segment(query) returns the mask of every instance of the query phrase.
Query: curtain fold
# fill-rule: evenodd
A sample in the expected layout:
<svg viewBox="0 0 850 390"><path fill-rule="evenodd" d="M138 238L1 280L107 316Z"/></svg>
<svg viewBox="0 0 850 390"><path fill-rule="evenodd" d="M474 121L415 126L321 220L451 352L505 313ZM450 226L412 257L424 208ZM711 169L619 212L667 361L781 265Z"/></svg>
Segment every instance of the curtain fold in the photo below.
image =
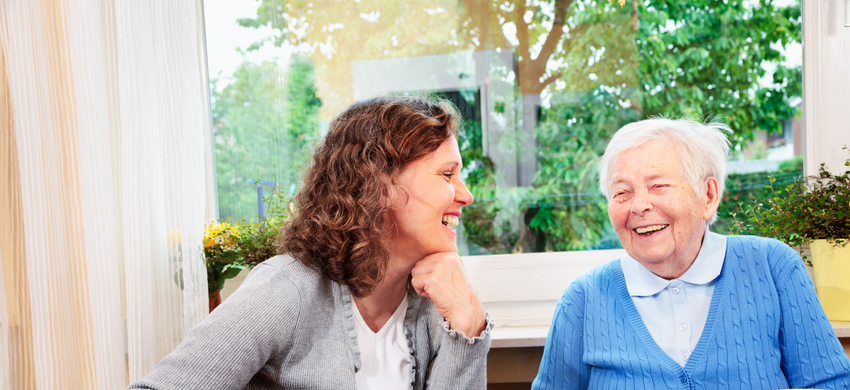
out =
<svg viewBox="0 0 850 390"><path fill-rule="evenodd" d="M5 302L5 321L0 329L5 337L0 343L5 347L5 351L0 350L0 368L4 373L3 384L9 383L7 388L34 388L34 365L32 351L32 330L29 308L29 295L24 283L27 273L25 264L22 260L24 255L23 235L19 173L17 169L17 152L15 138L12 128L12 122L10 98L11 93L7 75L7 45L5 39L0 39L0 96L0 178L5 179L0 181L0 262L2 270L3 285L2 296ZM0 7L0 19L4 28L0 32L4 38L8 33L5 8Z"/></svg>
<svg viewBox="0 0 850 390"><path fill-rule="evenodd" d="M142 377L163 356L174 349L188 330L205 316L203 305L207 303L205 269L201 257L204 213L203 100L197 46L196 9L194 1L116 2L116 25L121 26L117 34L119 85L122 137L121 143L124 252L126 267L130 377L131 381ZM149 258L166 259L161 262L149 262ZM159 307L157 311L150 311L149 305Z"/></svg>
<svg viewBox="0 0 850 390"><path fill-rule="evenodd" d="M77 149L80 171L82 221L86 232L83 243L89 268L87 276L90 294L92 332L97 335L93 341L95 378L100 388L118 389L126 386L124 335L120 297L121 283L119 264L123 259L118 245L121 240L119 233L118 193L114 178L120 162L110 150L119 131L117 106L109 104L108 98L117 96L117 87L107 75L114 75L118 72L113 62L105 60L115 54L115 49L101 39L112 32L103 27L103 12L109 14L110 8L102 9L100 0L69 1L68 13L71 21L69 29L72 78L75 83L73 98L76 104L79 145Z"/></svg>
<svg viewBox="0 0 850 390"><path fill-rule="evenodd" d="M116 389L142 377L183 339L185 333L207 314L206 275L201 252L205 205L204 135L209 130L205 120L204 71L199 53L198 3L194 0L134 2L107 0L6 0L0 6L0 200L0 387L16 389Z"/></svg>

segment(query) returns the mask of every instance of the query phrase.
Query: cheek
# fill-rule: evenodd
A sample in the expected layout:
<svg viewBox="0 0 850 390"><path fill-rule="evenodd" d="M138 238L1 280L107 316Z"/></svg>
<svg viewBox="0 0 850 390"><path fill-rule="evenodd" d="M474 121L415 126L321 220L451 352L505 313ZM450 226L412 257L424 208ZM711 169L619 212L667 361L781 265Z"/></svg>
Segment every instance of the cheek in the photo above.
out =
<svg viewBox="0 0 850 390"><path fill-rule="evenodd" d="M694 203L692 199L681 199L680 203L681 208L670 213L675 215L674 223L677 225L677 229L678 235L685 236L689 236L692 230L698 229L697 225L703 220L701 210L697 209L698 205Z"/></svg>
<svg viewBox="0 0 850 390"><path fill-rule="evenodd" d="M608 214L612 225L617 229L618 229L626 223L628 215L628 209L625 204L613 203L609 203L608 208Z"/></svg>

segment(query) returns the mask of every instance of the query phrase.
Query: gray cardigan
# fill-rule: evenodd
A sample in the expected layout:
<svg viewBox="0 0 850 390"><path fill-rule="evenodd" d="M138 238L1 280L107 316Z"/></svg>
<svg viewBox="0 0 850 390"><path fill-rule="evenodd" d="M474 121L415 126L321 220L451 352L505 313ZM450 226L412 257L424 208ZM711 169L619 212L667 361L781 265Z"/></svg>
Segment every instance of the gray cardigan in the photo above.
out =
<svg viewBox="0 0 850 390"><path fill-rule="evenodd" d="M129 389L158 389L162 390L205 389L355 389L355 375L361 364L350 295L347 287L334 282L290 257L284 255L272 258L257 266L233 295L188 333L185 340L169 355L164 358L142 380L130 385ZM486 356L489 350L493 321L488 314L486 328L479 337L470 338L449 328L431 301L416 295L410 295L404 325L411 356L411 389L486 389Z"/></svg>

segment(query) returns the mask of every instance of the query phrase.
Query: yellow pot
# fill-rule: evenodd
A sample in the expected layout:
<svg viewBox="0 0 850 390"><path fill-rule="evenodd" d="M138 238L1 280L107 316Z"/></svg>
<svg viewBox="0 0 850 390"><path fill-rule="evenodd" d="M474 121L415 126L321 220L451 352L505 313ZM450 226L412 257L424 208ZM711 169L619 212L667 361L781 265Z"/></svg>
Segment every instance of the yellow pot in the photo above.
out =
<svg viewBox="0 0 850 390"><path fill-rule="evenodd" d="M829 320L834 321L850 321L850 245L843 247L835 247L826 240L815 240L810 243L811 259L813 264L817 294Z"/></svg>

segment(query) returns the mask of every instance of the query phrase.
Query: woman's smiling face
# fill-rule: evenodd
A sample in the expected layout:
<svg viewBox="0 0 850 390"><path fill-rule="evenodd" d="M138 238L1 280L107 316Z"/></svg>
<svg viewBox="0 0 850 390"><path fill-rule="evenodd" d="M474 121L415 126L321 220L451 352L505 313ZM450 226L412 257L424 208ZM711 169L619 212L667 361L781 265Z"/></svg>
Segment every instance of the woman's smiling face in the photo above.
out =
<svg viewBox="0 0 850 390"><path fill-rule="evenodd" d="M717 209L717 180L713 178L704 179L706 193L696 193L682 174L679 158L673 145L666 141L653 141L632 150L624 152L614 160L608 209L609 217L621 243L629 255L655 274L667 279L679 278L690 267L700 250L707 222Z"/></svg>
<svg viewBox="0 0 850 390"><path fill-rule="evenodd" d="M400 172L396 179L397 186L394 190L394 197L390 214L394 224L391 228L391 246L395 255L418 260L429 254L440 252L457 252L456 233L455 229L459 222L462 207L473 203L473 197L459 176L462 166L462 162L456 139L452 137L442 143L437 150L411 163Z"/></svg>

